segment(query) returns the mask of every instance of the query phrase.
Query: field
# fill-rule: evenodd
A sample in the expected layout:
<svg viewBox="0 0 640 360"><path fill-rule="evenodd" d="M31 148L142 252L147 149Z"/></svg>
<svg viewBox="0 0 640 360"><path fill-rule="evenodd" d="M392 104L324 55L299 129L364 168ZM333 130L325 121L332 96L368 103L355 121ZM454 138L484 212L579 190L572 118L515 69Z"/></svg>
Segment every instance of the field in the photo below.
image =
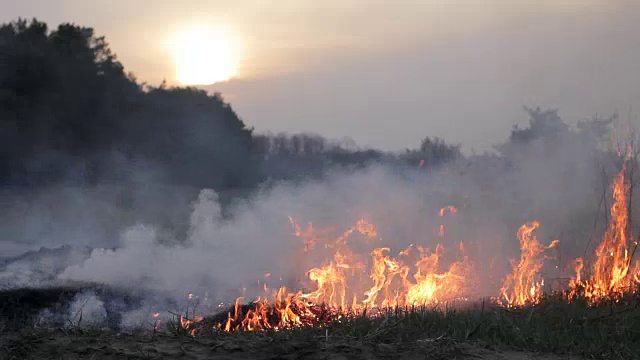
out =
<svg viewBox="0 0 640 360"><path fill-rule="evenodd" d="M546 296L536 305L508 309L494 305L489 299L460 307L446 307L391 309L374 317L363 314L331 321L319 326L280 330L228 332L213 330L207 317L189 328L182 327L178 320L155 329L151 326L132 333L118 333L108 328L94 328L71 322L58 328L35 326L29 320L35 309L29 309L25 304L35 307L46 305L24 301L25 293L15 291L2 293L3 302L0 343L0 359L210 359L383 359L387 358L420 359L640 359L640 296L632 296L591 306L581 299L568 302L556 296ZM49 290L38 299L65 299L69 289ZM12 297L23 296L23 301L12 301ZM193 337L190 329L198 329Z"/></svg>
<svg viewBox="0 0 640 360"><path fill-rule="evenodd" d="M323 266L310 269L307 274L316 283L315 290L292 292L285 287L273 289L271 299L261 298L249 303L242 296L226 310L219 308L195 312L200 300L191 293L187 294L187 308L179 313L141 307L146 294L105 285L78 283L64 287L19 287L0 291L0 357L7 359L281 359L640 359L640 262L633 260L638 244L630 234L624 167L613 182L614 200L611 209L611 220L587 272L582 257L575 260L575 272L566 285L557 290L545 290L541 273L546 251L558 243L542 244L533 233L540 224L536 221L525 224L518 231L522 255L504 279L500 295L488 299L461 296L473 275L466 257L459 257L444 271L438 269L441 251L429 252L419 246L406 248L396 258L387 254L388 248L374 248L367 276L358 277L359 259L352 251L347 241L351 235L360 236L365 242L377 237L376 227L363 219L339 236L322 238L312 229L294 228L305 244L327 243L319 248L335 252ZM88 290L98 302L105 316L100 323L91 323L89 299L74 309ZM123 331L123 314L134 309L142 310L147 321ZM412 255L417 256L414 270L401 260ZM361 288L363 278L373 279L373 286L364 292ZM352 306L347 302L353 296Z"/></svg>

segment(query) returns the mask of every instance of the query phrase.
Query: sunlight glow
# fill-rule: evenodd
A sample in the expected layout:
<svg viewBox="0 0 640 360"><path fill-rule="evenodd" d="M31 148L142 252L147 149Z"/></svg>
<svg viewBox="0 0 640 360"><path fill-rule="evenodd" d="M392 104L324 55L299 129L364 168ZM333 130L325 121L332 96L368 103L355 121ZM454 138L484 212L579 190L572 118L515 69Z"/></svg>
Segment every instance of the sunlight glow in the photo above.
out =
<svg viewBox="0 0 640 360"><path fill-rule="evenodd" d="M176 32L173 41L173 48L175 60L177 80L184 85L207 85L228 80L236 74L238 65L237 45L228 31L216 30L203 26L195 26Z"/></svg>

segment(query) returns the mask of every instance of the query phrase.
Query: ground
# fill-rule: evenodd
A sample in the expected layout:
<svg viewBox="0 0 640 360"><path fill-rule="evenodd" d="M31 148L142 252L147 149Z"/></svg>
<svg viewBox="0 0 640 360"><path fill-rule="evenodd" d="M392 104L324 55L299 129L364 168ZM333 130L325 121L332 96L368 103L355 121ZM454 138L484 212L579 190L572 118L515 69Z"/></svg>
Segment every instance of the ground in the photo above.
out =
<svg viewBox="0 0 640 360"><path fill-rule="evenodd" d="M442 307L419 307L386 309L380 312L327 319L320 315L313 324L277 331L236 331L229 333L217 330L221 320L227 320L228 311L211 315L186 327L182 325L177 314L161 326L150 325L136 329L134 334L123 334L116 318L99 325L69 319L43 324L36 320L43 309L50 309L60 314L69 314L63 305L68 304L80 290L61 288L55 289L0 291L0 360L151 359L424 359L503 359L530 360L592 359L623 360L640 359L640 292L596 304L590 304L580 297L569 302L563 294L545 296L539 303L523 307L505 308L485 301L465 303L464 308ZM126 298L112 289L91 289L104 298ZM251 305L242 305L241 314L247 314Z"/></svg>
<svg viewBox="0 0 640 360"><path fill-rule="evenodd" d="M265 336L255 336L245 339L234 338L221 339L164 335L148 336L122 335L102 333L67 333L57 331L4 334L0 339L0 358L10 360L17 359L59 360L93 359L191 359L195 360L212 359L238 360L243 359L272 359L293 360L298 359L321 360L372 359L459 359L500 360L504 359L525 360L545 360L578 359L578 357L543 355L491 347L478 343L457 342L450 339L425 339L411 343L389 344L376 344L338 339L325 338L281 341Z"/></svg>

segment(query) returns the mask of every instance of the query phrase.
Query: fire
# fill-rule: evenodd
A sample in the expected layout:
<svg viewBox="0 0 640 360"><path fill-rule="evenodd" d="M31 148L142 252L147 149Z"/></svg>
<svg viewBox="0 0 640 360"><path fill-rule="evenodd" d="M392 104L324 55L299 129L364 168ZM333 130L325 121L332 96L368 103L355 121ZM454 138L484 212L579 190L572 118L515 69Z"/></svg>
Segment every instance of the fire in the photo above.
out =
<svg viewBox="0 0 640 360"><path fill-rule="evenodd" d="M579 285L582 284L582 272L584 267L584 263L583 259L580 257L574 261L575 266L574 264L575 277L570 280L570 288L574 288Z"/></svg>
<svg viewBox="0 0 640 360"><path fill-rule="evenodd" d="M630 264L629 241L631 235L629 227L627 195L630 186L625 181L625 167L616 176L613 186L613 193L614 203L611 209L611 222L609 228L596 252L597 257L594 267L593 287L596 292L603 296L613 292L617 292L630 285L627 276Z"/></svg>
<svg viewBox="0 0 640 360"><path fill-rule="evenodd" d="M300 297L318 303L323 303L336 308L347 309L351 311L360 311L366 308L379 308L400 306L436 304L442 299L455 298L463 291L463 287L456 284L464 282L465 277L463 273L469 267L454 263L448 271L439 271L439 260L444 248L440 244L433 253L420 246L412 246L399 252L399 256L409 257L417 251L417 259L413 265L402 259L389 255L391 248L373 248L368 261L353 253L348 247L348 236L355 231L365 235L365 241L376 236L375 227L362 218L356 225L334 241L341 246L337 246L333 261L322 267L312 268L308 273L309 279L315 282L317 290ZM368 289L362 290L362 284L366 282L367 277L373 283ZM413 282L409 277L413 273Z"/></svg>
<svg viewBox="0 0 640 360"><path fill-rule="evenodd" d="M613 202L610 211L611 220L605 233L602 241L596 249L596 256L588 279L582 280L578 273L571 283L570 297L577 295L583 295L593 303L595 303L607 298L618 298L637 287L639 278L638 271L640 267L636 261L636 267L632 269L632 260L638 244L637 240L632 242L632 236L629 217L629 201L628 197L631 187L626 178L626 164L616 175L612 184Z"/></svg>
<svg viewBox="0 0 640 360"><path fill-rule="evenodd" d="M544 264L546 258L544 254L545 250L553 247L559 242L555 239L550 245L546 246L541 244L533 233L540 225L538 221L534 221L529 223L522 225L518 231L518 237L520 242L521 252L520 262L514 265L511 273L505 279L501 291L504 305L508 307L536 304L540 299L544 283L544 279L539 274Z"/></svg>
<svg viewBox="0 0 640 360"><path fill-rule="evenodd" d="M214 323L213 328L222 331L280 329L325 323L332 319L339 319L349 314L389 307L438 304L448 300L461 297L466 288L466 280L471 265L465 257L447 267L440 263L445 248L439 244L433 252L423 246L411 246L399 252L397 257L390 255L391 248L373 247L370 253L356 253L354 249L363 249L374 244L370 241L378 236L375 225L362 218L336 238L328 238L311 226L304 230L291 219L297 237L302 239L302 251L306 253L328 251L333 253L332 258L323 264L309 269L306 274L314 290L306 292L300 291L294 292L284 287L272 291L271 295L258 299L249 305L242 306L243 297L237 298L233 309L227 312L225 320ZM181 317L180 325L195 335L194 321Z"/></svg>
<svg viewBox="0 0 640 360"><path fill-rule="evenodd" d="M452 214L458 214L458 210L455 206L449 205L451 206L444 207L440 209L439 214L440 217L444 217L445 213L448 212ZM445 226L444 224L440 224L439 229L439 236L441 236L441 237L445 235Z"/></svg>
<svg viewBox="0 0 640 360"><path fill-rule="evenodd" d="M627 196L630 186L625 180L625 174L626 168L624 167L616 176L613 185L613 193L614 203L611 208L611 221L608 229L601 243L596 250L596 260L593 269L593 277L590 283L593 292L592 295L598 297L614 294L618 294L623 291L631 285L631 280L628 276L631 263L629 238L631 238L628 215L628 205Z"/></svg>
<svg viewBox="0 0 640 360"><path fill-rule="evenodd" d="M314 292L304 295L304 297L318 303L323 302L338 307L345 308L347 299L347 285L346 272L351 268L346 257L337 252L335 255L335 260L323 267L317 268L313 268L307 273L310 280L316 282L318 289Z"/></svg>
<svg viewBox="0 0 640 360"><path fill-rule="evenodd" d="M204 320L204 317L200 316L198 316L191 320L181 315L179 321L182 328L188 331L191 336L195 336L196 334L196 330L193 326L194 324Z"/></svg>
<svg viewBox="0 0 640 360"><path fill-rule="evenodd" d="M308 325L312 325L317 322L325 322L330 320L331 316L337 314L336 312L330 313L327 309L327 307L317 306L303 299L300 292L296 293L289 292L284 286L278 290L274 291L270 300L259 298L250 305L244 306L241 303L244 298L238 298L235 303L233 310L228 312L226 320L215 324L214 329L228 332L242 330L249 331L253 331L270 329L277 330Z"/></svg>
<svg viewBox="0 0 640 360"><path fill-rule="evenodd" d="M406 300L403 305L415 305L436 304L443 300L448 300L461 297L466 288L466 281L469 274L471 265L467 258L463 257L460 261L453 262L446 272L439 272L440 260L441 256L444 251L444 247L440 244L433 253L428 253L424 248L420 247L416 248L419 253L419 260L415 263L416 272L413 277L417 281L414 283L407 283L407 289ZM464 250L460 248L461 253Z"/></svg>
<svg viewBox="0 0 640 360"><path fill-rule="evenodd" d="M443 217L447 211L453 214L458 214L458 209L454 206L450 206L452 205L445 207L440 209L439 214L440 217Z"/></svg>
<svg viewBox="0 0 640 360"><path fill-rule="evenodd" d="M316 231L312 224L309 224L305 230L302 230L301 226L296 222L294 221L293 217L289 216L289 220L293 228L295 236L303 239L304 243L304 253L311 251L315 246Z"/></svg>
<svg viewBox="0 0 640 360"><path fill-rule="evenodd" d="M375 314L379 309L442 304L455 299L464 299L474 291L472 277L474 265L465 254L465 243L460 239L456 257L448 256L444 245L440 244L432 248L413 244L403 250L376 246L380 240L376 226L363 217L337 236L332 236L332 229L320 229L309 224L304 228L290 216L297 247L304 256L297 256L293 261L293 266L307 268L305 281L297 280L302 286L300 290L293 291L285 287L271 289L264 284L264 295L247 305L242 305L244 297L237 298L234 307L212 323L210 329L228 331L278 330L304 326L323 326L329 322L360 313ZM640 260L632 261L639 241L632 241L628 208L630 187L625 177L626 167L616 175L612 185L614 202L610 211L612 220L595 252L596 257L591 267L579 257L573 264L574 275L569 284L569 299L584 295L592 304L609 297L615 299L639 286L640 282ZM521 251L519 261L512 263L512 271L503 279L498 304L507 307L534 305L540 301L543 294L544 280L542 273L547 251L559 244L557 239L546 245L540 242L534 233L541 226L537 220L521 225L517 233ZM201 316L190 319L180 316L180 325L194 336L197 326L207 322ZM452 205L439 210L439 216L458 213L458 209ZM440 225L440 235L444 235L444 225ZM273 274L266 272L263 277L271 278ZM196 299L190 292L188 296L190 301Z"/></svg>

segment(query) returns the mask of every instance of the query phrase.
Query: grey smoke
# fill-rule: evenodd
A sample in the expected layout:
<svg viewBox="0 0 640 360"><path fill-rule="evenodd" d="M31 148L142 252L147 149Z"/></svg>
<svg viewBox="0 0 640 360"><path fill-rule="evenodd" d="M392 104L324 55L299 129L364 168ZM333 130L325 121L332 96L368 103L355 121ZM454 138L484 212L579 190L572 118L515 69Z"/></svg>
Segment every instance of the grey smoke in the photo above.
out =
<svg viewBox="0 0 640 360"><path fill-rule="evenodd" d="M469 255L479 276L471 282L471 292L478 296L496 295L504 276L510 269L509 260L520 256L516 229L526 221L541 220L541 228L536 232L543 243L559 238L560 245L543 271L551 286L552 279L565 275L568 263L598 242L592 236L602 230L603 223L593 224L606 210L599 198L617 169L614 162L600 157L587 146L579 142L561 142L554 150L554 157L546 156L544 143L528 147L508 164L502 158L488 154L463 159L438 170L386 165L371 166L361 171L336 171L325 178L294 183L284 182L260 189L249 197L234 200L225 210L232 216L225 216L219 194L207 188L196 194L177 191L163 196L149 196L134 207L122 209L115 199L102 198L102 203L86 197L81 206L60 196L40 196L24 211L15 216L21 223L38 228L43 220L49 221L56 234L78 234L76 229L83 229L82 236L71 236L64 254L40 255L6 261L1 268L4 286L42 286L65 283L101 284L148 294L140 307L121 307L121 328L154 323L153 313L161 313L161 321L171 319L169 311L180 312L191 303L187 294L193 294L204 310L217 311L221 303L227 303L244 294L246 302L262 293L263 283L272 288L283 285L297 288L296 278L304 278L306 270L327 261L328 257L300 256L301 241L294 236L289 216L302 224L312 223L318 228L331 228L336 236L363 217L377 226L379 238L369 245L359 245L353 250L366 256L374 246L391 247L394 254L413 243L432 248L442 242L446 251L454 252L460 241L471 244ZM78 217L76 222L55 222L55 214L66 214L68 219L82 211L103 209L86 218ZM174 223L163 223L157 208L142 206L150 204L165 206ZM123 219L110 226L113 237L97 229L96 222ZM51 240L44 231L23 232L37 235L31 240L33 244L45 244ZM459 214L440 217L437 211L448 204L458 206ZM446 237L437 236L439 224L446 224ZM77 192L72 199L82 198L86 192ZM148 189L140 188L142 193L155 194ZM171 232L174 225L184 229ZM65 243L59 237L54 243ZM43 269L51 270L48 276Z"/></svg>

